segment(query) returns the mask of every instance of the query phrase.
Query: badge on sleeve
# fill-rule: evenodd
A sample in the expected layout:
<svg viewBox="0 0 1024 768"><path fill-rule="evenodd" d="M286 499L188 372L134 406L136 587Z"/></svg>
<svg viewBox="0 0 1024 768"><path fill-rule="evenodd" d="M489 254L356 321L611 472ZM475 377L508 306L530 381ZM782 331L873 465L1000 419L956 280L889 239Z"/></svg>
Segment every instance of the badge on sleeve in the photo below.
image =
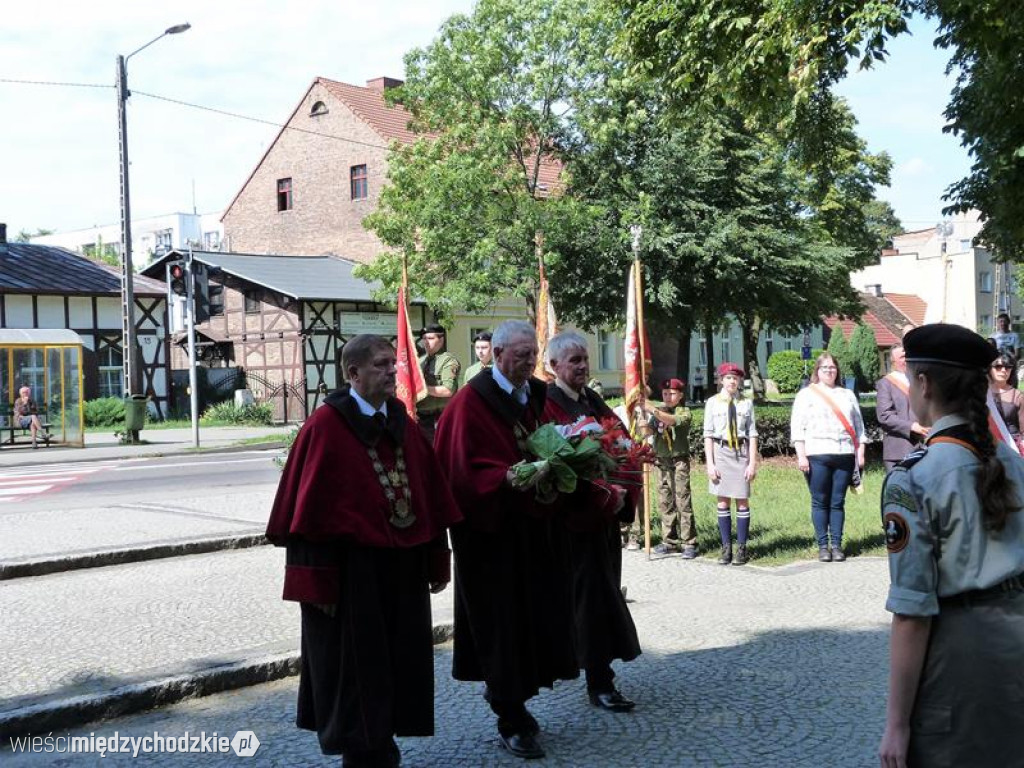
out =
<svg viewBox="0 0 1024 768"><path fill-rule="evenodd" d="M896 512L887 512L883 517L886 545L888 553L897 553L905 549L909 541L909 528L907 523L903 516Z"/></svg>

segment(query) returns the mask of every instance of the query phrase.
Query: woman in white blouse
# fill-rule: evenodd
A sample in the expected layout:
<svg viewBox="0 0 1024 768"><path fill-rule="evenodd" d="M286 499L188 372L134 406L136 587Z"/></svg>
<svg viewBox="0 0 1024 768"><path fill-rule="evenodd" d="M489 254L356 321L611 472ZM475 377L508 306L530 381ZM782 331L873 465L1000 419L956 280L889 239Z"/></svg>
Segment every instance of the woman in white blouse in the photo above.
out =
<svg viewBox="0 0 1024 768"><path fill-rule="evenodd" d="M864 465L864 427L856 394L836 384L843 379L838 363L827 352L816 361L809 386L799 392L793 406L791 421L791 440L796 450L799 469L805 473L811 496L811 515L819 549L819 560L823 562L841 562L846 559L842 547L846 492Z"/></svg>

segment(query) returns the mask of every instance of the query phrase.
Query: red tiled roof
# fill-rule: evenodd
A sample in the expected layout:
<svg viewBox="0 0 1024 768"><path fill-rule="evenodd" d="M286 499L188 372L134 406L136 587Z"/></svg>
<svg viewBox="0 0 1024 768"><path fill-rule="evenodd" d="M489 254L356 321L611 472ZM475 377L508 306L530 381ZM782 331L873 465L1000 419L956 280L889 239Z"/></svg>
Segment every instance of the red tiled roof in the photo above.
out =
<svg viewBox="0 0 1024 768"><path fill-rule="evenodd" d="M920 325L924 324L927 307L927 303L920 297L916 295L908 294L887 293L882 296L911 322L916 325Z"/></svg>
<svg viewBox="0 0 1024 768"><path fill-rule="evenodd" d="M409 123L412 118L411 114L400 104L389 106L382 91L318 77L315 82L324 86L326 90L341 101L385 140L389 142L395 140L405 143L413 143L420 136L409 129Z"/></svg>
<svg viewBox="0 0 1024 768"><path fill-rule="evenodd" d="M876 317L870 312L866 312L859 320L871 327L875 334L877 346L881 348L887 348L899 343L899 337L891 331ZM848 340L859 321L855 319L842 319L832 316L825 319L825 324L834 331L838 327L842 328L844 337Z"/></svg>

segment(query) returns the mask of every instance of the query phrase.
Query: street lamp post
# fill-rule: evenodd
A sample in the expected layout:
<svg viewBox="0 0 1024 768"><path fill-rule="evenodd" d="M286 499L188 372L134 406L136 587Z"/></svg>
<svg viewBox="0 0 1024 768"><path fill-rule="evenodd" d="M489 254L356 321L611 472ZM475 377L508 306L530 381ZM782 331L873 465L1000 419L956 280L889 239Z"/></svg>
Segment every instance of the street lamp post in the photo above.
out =
<svg viewBox="0 0 1024 768"><path fill-rule="evenodd" d="M948 299L950 278L950 273L952 264L948 254L948 238L953 234L954 228L953 223L947 219L945 219L936 224L935 231L941 242L941 263L943 274L943 282L942 315L941 316L942 322L947 322L949 300Z"/></svg>
<svg viewBox="0 0 1024 768"><path fill-rule="evenodd" d="M116 57L116 87L118 103L119 134L121 225L121 273L124 391L127 396L140 394L141 384L136 339L131 230L126 102L130 93L127 86L126 61L167 35L185 32L191 27L186 23L170 27L157 37L128 55Z"/></svg>

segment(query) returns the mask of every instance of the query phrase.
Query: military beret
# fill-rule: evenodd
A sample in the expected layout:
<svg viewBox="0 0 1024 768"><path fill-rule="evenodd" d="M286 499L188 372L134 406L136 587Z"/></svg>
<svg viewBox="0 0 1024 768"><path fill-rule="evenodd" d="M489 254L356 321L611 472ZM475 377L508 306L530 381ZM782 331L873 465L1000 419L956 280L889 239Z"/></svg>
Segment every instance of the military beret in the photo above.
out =
<svg viewBox="0 0 1024 768"><path fill-rule="evenodd" d="M734 363L728 362L724 362L716 368L716 375L720 378L730 374L735 375L742 379L745 375L743 369Z"/></svg>
<svg viewBox="0 0 1024 768"><path fill-rule="evenodd" d="M430 324L425 326L421 332L421 336L429 333L442 335L446 335L446 330L442 325L436 324Z"/></svg>
<svg viewBox="0 0 1024 768"><path fill-rule="evenodd" d="M682 392L685 391L685 384L680 378L670 378L663 381L661 387L664 390L673 390Z"/></svg>
<svg viewBox="0 0 1024 768"><path fill-rule="evenodd" d="M921 326L910 331L902 338L907 363L930 363L965 368L986 369L998 355L997 350L980 335L959 325L943 323L936 323Z"/></svg>

